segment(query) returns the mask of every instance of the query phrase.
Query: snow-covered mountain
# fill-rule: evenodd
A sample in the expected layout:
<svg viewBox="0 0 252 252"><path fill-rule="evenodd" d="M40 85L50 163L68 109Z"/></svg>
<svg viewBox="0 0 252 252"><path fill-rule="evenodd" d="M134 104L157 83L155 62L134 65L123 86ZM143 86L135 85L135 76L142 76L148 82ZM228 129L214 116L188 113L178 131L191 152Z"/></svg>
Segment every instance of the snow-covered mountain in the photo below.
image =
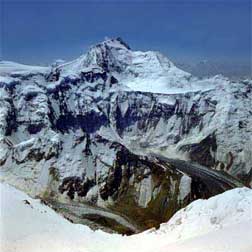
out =
<svg viewBox="0 0 252 252"><path fill-rule="evenodd" d="M70 223L38 200L33 199L9 185L0 183L1 199L1 214L0 219L1 223L0 234L0 251L5 252L23 251L30 252L70 252L74 251L83 252L134 252L138 251L145 252L157 251L190 252L248 252L252 250L251 232L249 232L252 228L252 190L247 188L234 189L206 200L198 200L177 212L175 216L171 218L169 222L162 224L159 230L152 229L136 235L130 236L123 236L116 234L110 234L100 231L94 232L85 226Z"/></svg>
<svg viewBox="0 0 252 252"><path fill-rule="evenodd" d="M157 52L146 52L132 51L128 45L120 39L109 39L95 46L76 60L49 68L27 66L9 62L0 62L0 152L1 178L32 195L45 199L53 207L75 222L81 222L84 216L95 226L106 220L106 228L109 229L117 223L116 231L124 233L136 232L166 221L180 208L197 198L206 198L243 183L252 185L252 81L233 82L221 75L205 79L199 79L177 68L169 59ZM184 160L189 168L185 170L185 163L160 161L158 155L174 160Z"/></svg>
<svg viewBox="0 0 252 252"><path fill-rule="evenodd" d="M192 78L191 74L185 72L179 69L167 58L158 52L148 51L149 52L134 51L130 50L129 46L120 39L111 39L103 42L91 48L88 53L71 62L62 65L56 68L55 71L59 71L63 76L67 76L77 74L78 77L83 72L87 72L95 70L108 73L116 79L120 86L124 86L129 88L135 91L166 93L166 92L170 93L173 87L175 91L179 88L191 87L191 83L188 81Z"/></svg>

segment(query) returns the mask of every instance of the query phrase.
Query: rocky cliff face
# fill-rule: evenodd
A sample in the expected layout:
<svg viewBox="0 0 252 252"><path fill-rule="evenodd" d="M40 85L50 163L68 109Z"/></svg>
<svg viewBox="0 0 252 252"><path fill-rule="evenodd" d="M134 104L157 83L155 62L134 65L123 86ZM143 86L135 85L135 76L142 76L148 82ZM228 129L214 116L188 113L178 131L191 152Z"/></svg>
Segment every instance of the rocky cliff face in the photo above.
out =
<svg viewBox="0 0 252 252"><path fill-rule="evenodd" d="M74 61L50 68L29 67L3 61L0 65L0 161L2 178L35 196L54 202L69 204L73 202L92 205L135 221L136 226L141 230L167 220L178 209L196 198L208 197L217 192L196 176L183 174L177 167L161 165L151 157L155 153L170 158L190 161L232 176L251 186L252 175L252 81L234 83L219 75L209 79L198 79L180 69L158 52L134 52L120 39L111 39L103 42L91 48L89 52ZM91 213L86 218L106 226L100 214ZM132 232L121 227L113 230L127 233ZM77 213L79 219L86 217Z"/></svg>

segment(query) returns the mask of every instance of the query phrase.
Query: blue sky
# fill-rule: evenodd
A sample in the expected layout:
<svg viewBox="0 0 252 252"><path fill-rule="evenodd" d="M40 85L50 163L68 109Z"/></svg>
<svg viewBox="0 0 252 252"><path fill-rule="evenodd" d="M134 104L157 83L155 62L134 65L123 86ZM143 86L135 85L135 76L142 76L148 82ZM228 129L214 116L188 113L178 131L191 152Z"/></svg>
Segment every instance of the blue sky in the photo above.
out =
<svg viewBox="0 0 252 252"><path fill-rule="evenodd" d="M2 59L34 64L41 63L49 63L59 58L68 60L76 57L87 50L89 46L102 40L105 36L112 37L121 36L133 49L148 50L159 50L172 59L188 62L206 59L225 61L250 62L251 54L251 0L199 0L155 1L131 0L105 1L55 0L51 1L47 0L1 0L1 55Z"/></svg>

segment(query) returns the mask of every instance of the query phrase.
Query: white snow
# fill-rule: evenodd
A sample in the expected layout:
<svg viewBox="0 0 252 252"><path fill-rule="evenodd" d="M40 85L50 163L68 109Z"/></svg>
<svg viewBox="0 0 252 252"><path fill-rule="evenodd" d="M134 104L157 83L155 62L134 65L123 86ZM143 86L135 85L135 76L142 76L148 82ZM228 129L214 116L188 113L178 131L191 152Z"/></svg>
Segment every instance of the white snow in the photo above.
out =
<svg viewBox="0 0 252 252"><path fill-rule="evenodd" d="M183 175L180 182L179 189L179 198L180 200L184 200L186 196L190 193L191 189L191 185L192 179L188 176L184 174Z"/></svg>
<svg viewBox="0 0 252 252"><path fill-rule="evenodd" d="M9 84L16 80L16 79L11 77L5 76L0 76L0 84L1 82L4 83ZM1 75L1 71L0 73Z"/></svg>
<svg viewBox="0 0 252 252"><path fill-rule="evenodd" d="M147 207L148 203L151 201L152 197L153 184L151 176L147 176L149 177L143 179L140 184L139 187L140 187L139 192L139 199L138 204L143 207Z"/></svg>
<svg viewBox="0 0 252 252"><path fill-rule="evenodd" d="M1 210L0 247L0 251L5 252L98 252L149 252L153 251L162 252L168 251L177 252L248 252L252 251L252 243L250 230L252 230L252 190L247 188L234 189L217 196L213 197L208 200L197 200L184 209L177 212L168 223L162 225L159 230L151 230L135 235L127 237L115 234L110 234L99 231L94 232L85 226L70 223L47 206L43 205L37 200L32 199L24 193L6 184L0 183L1 199Z"/></svg>
<svg viewBox="0 0 252 252"><path fill-rule="evenodd" d="M3 76L7 76L11 74L26 74L33 73L35 74L40 73L44 73L50 70L48 67L36 66L35 66L20 64L15 62L7 61L0 61L0 75Z"/></svg>

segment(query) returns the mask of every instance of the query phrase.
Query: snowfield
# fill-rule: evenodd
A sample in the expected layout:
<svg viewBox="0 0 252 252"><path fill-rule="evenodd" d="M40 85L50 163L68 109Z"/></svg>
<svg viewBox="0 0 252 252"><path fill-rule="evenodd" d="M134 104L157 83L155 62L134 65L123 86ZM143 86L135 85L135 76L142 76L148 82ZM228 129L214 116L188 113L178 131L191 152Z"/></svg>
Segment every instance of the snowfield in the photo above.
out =
<svg viewBox="0 0 252 252"><path fill-rule="evenodd" d="M175 214L168 223L162 224L159 230L152 229L136 235L130 236L123 236L116 234L110 234L100 231L92 231L87 227L82 225L70 223L47 206L42 204L39 200L32 199L24 193L6 184L0 183L1 199L1 213L0 246L1 252L95 252L149 252L153 251L162 252L168 251L179 252L252 252L252 246L251 234L252 226L252 190L247 188L240 188L231 190L207 200L197 200Z"/></svg>
<svg viewBox="0 0 252 252"><path fill-rule="evenodd" d="M0 61L0 75L2 76L6 76L18 74L23 75L30 74L34 74L45 73L49 71L49 68L47 67L37 66L33 66L21 64L15 62L7 61Z"/></svg>

